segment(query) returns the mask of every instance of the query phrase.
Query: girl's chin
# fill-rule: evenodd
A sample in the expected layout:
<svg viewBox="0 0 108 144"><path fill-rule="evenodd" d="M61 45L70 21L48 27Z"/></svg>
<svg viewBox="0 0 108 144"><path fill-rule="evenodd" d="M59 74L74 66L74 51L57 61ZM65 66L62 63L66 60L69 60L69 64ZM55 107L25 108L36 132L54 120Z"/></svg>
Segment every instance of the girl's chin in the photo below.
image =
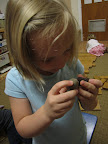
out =
<svg viewBox="0 0 108 144"><path fill-rule="evenodd" d="M43 70L38 69L38 72L43 75L51 75L57 72L58 70L45 71Z"/></svg>

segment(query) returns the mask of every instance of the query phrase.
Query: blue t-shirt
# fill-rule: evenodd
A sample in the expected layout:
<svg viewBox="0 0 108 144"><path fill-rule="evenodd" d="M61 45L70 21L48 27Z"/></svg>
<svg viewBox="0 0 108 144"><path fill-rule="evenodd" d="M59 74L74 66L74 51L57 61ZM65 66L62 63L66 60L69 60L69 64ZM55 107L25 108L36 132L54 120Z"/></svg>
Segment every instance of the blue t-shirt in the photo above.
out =
<svg viewBox="0 0 108 144"><path fill-rule="evenodd" d="M7 75L6 80L6 82L5 93L10 96L18 98L27 98L30 102L32 110L33 113L37 111L45 102L47 97L47 94L52 87L54 85L58 82L64 80L68 80L72 78L77 78L78 73L79 74L83 74L84 73L84 69L79 60L78 60L75 69L73 65L70 67L67 65L66 65L56 73L52 75L48 76L42 76L44 79L46 83L46 84L44 87L44 91L41 91L38 86L38 85L35 81L31 80L24 79L15 67L11 69ZM55 119L52 123L41 135L34 137L33 138L33 144L79 144L86 144L86 129L79 106L78 101L78 99L77 96L73 106L71 110L67 112L64 116L58 119Z"/></svg>

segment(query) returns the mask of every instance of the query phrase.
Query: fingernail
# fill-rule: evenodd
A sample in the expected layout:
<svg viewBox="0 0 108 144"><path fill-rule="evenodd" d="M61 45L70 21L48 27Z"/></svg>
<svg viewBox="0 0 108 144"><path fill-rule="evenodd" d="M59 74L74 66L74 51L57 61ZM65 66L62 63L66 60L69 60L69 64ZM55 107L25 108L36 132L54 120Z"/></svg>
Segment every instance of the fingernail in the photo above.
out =
<svg viewBox="0 0 108 144"><path fill-rule="evenodd" d="M73 85L73 81L70 81L70 84Z"/></svg>

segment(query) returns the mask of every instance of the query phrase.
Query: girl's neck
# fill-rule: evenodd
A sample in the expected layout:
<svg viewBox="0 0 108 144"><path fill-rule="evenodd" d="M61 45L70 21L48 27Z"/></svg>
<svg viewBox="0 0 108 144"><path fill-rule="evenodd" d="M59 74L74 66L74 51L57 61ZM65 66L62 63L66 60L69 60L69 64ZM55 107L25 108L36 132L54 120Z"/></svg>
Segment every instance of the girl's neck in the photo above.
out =
<svg viewBox="0 0 108 144"><path fill-rule="evenodd" d="M54 73L49 72L38 69L37 71L41 74L47 76L53 75Z"/></svg>

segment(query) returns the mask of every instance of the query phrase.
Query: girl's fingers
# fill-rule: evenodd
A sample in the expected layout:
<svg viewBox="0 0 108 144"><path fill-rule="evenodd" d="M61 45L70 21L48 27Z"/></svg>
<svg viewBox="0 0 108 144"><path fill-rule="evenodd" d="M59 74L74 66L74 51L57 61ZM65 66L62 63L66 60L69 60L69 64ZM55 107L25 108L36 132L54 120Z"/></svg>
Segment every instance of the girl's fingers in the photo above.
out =
<svg viewBox="0 0 108 144"><path fill-rule="evenodd" d="M89 79L89 83L93 84L94 85L98 88L102 87L103 83L99 80L95 79ZM78 77L85 77L81 74L79 74Z"/></svg>
<svg viewBox="0 0 108 144"><path fill-rule="evenodd" d="M63 88L58 92L61 94L67 91L67 88L65 87Z"/></svg>
<svg viewBox="0 0 108 144"><path fill-rule="evenodd" d="M82 87L83 88L87 91L92 93L96 95L97 95L98 91L97 87L93 84L89 82L83 81L81 81L80 84Z"/></svg>
<svg viewBox="0 0 108 144"><path fill-rule="evenodd" d="M84 90L81 88L79 88L79 96L78 94L79 99L80 99L84 100L85 98L88 99L93 99L95 95L95 94L92 93L88 91ZM96 93L96 95L97 95L97 94Z"/></svg>
<svg viewBox="0 0 108 144"><path fill-rule="evenodd" d="M66 109L68 109L73 106L75 99L68 101L64 103L58 104L55 109L55 112L66 111Z"/></svg>
<svg viewBox="0 0 108 144"><path fill-rule="evenodd" d="M103 83L99 80L95 79L89 79L89 83L93 84L94 85L98 88L102 87Z"/></svg>
<svg viewBox="0 0 108 144"><path fill-rule="evenodd" d="M59 103L64 103L68 101L72 100L76 97L74 96L77 96L78 92L78 90L70 90L72 91L68 91L59 95L60 96L56 96L58 104Z"/></svg>
<svg viewBox="0 0 108 144"><path fill-rule="evenodd" d="M83 96L79 94L77 95L80 101L84 101L88 99L88 98L83 97Z"/></svg>
<svg viewBox="0 0 108 144"><path fill-rule="evenodd" d="M61 94L59 93L61 89L65 87L72 86L73 84L73 82L68 80L64 80L66 81L61 81L55 84L52 88L49 93L53 95L54 95Z"/></svg>
<svg viewBox="0 0 108 144"><path fill-rule="evenodd" d="M78 77L83 77L81 78L85 77L81 74L78 74Z"/></svg>

